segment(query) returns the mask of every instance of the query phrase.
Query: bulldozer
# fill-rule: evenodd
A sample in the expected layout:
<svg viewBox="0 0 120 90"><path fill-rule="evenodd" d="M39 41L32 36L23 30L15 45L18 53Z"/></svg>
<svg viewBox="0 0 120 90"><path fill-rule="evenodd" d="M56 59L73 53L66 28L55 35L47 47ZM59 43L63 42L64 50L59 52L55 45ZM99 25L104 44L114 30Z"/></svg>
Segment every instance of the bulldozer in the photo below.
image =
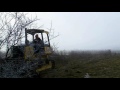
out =
<svg viewBox="0 0 120 90"><path fill-rule="evenodd" d="M15 62L15 65L17 62L17 66L19 64L25 64L24 67L25 68L25 65L27 68L25 69L23 70L30 70L35 73L40 73L40 72L48 69L52 69L55 68L55 62L52 57L52 54L53 52L50 44L49 33L48 31L41 29L29 29L25 28L25 40L24 45L21 45L11 46L10 53L6 60L10 62L11 60ZM35 39L34 39L36 34L40 34L42 42L43 43L39 45L35 43ZM32 40L30 43L28 39L29 39L28 35L32 36ZM30 66L31 67L27 67L26 64L27 66L29 62ZM43 37L46 36L46 39Z"/></svg>

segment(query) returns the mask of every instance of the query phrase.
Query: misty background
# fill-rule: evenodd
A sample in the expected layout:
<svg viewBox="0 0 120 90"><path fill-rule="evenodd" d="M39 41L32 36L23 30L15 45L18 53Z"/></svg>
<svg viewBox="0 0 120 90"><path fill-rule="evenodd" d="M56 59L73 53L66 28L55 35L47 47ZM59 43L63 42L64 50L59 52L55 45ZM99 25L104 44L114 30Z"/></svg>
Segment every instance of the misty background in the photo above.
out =
<svg viewBox="0 0 120 90"><path fill-rule="evenodd" d="M57 46L60 47L57 49L62 50L104 50L108 49L115 50L120 50L120 39L119 41L120 35L120 13L118 12L31 12L29 13L33 15L37 15L37 17L41 19L39 24L44 24L43 28L49 28L50 26L51 20L52 22L52 26L55 32L55 33L59 33L59 37L55 38L54 41L50 41L53 42L58 42Z"/></svg>
<svg viewBox="0 0 120 90"><path fill-rule="evenodd" d="M55 35L59 34L59 36L51 41L51 44L55 43L55 44L58 48L58 50L96 50L108 50L106 49L115 50L120 50L120 39L119 41L120 35L120 12L27 12L30 18L31 17L37 16L38 19L41 19L36 23L37 27L42 25L41 29L42 28L46 30L51 27L51 21L52 23L52 27L54 30Z"/></svg>
<svg viewBox="0 0 120 90"><path fill-rule="evenodd" d="M26 14L24 18L24 14L17 14L18 12L17 13L10 14L11 12L10 13L5 13L6 16L3 18L4 14L3 13L0 13L0 19L1 19L0 26L1 26L0 38L1 40L0 41L1 42L0 50L4 50L5 51L6 48L6 52L0 51L0 72L1 72L0 77L33 77L35 75L34 69L36 71L36 66L37 68L40 68L39 66L48 64L48 61L51 61L52 64L52 67L55 67L54 70L51 70L42 74L40 73L40 76L39 77L66 77L69 78L75 78L78 77L78 78L83 78L84 76L89 75L94 78L99 77L109 78L117 77L117 78L120 77L120 40L119 39L120 38L120 26L119 23L120 23L120 13L119 12L24 12L24 13L29 13L27 14L28 17L31 17L27 19L26 17ZM44 30L49 31L51 27L52 24L52 30L54 30L54 35L53 36L60 35L57 37L49 41L51 41L51 46L53 47L52 57L51 58L47 55L45 53L43 53L46 56L46 58L43 57L44 59L41 59L42 57L41 57L42 55L40 55L41 53L37 54L38 57L33 57L35 55L28 52L28 53L25 53L24 48L23 49L21 47L17 49L15 51L9 53L10 50L11 50L11 45L15 45L19 43L16 43L17 41L20 41L21 46L23 44L23 47L25 42L24 42L25 41L24 35L23 35L23 38L22 38L22 34L25 34L25 33L22 33L22 30L25 32L23 29L28 28L29 27L30 29L33 28L33 25L34 25L34 28L38 28L40 26L40 28L39 29L44 29ZM32 63L31 62L26 63L26 62L24 57L30 56L27 60L33 60ZM35 20L36 22L32 24L32 28L31 25L29 23ZM54 49L53 44L55 44L56 47L58 47L57 50L56 49ZM28 36L28 40L32 39L32 36ZM37 16L37 19L40 19L40 20L36 21L36 19L34 19L34 17L36 17ZM42 63L43 61L42 60L44 60L45 61L45 63ZM17 37L17 36L21 35L21 37ZM21 38L22 38L22 44L21 44ZM38 60L35 60L36 58L38 58ZM2 45L4 45L4 47L2 47ZM21 76L21 74L25 74ZM33 17L33 19L31 19ZM12 22L11 20L13 20ZM11 21L10 23L9 21ZM10 34L11 36L9 36ZM16 39L16 37L18 38ZM15 51L17 51L16 53ZM118 51L118 53L116 53ZM36 75L35 77L37 77ZM21 34L20 31L21 31ZM51 36L51 33L50 36ZM20 17L19 16L20 15ZM20 38L20 40L19 39ZM31 57L32 56L32 58Z"/></svg>

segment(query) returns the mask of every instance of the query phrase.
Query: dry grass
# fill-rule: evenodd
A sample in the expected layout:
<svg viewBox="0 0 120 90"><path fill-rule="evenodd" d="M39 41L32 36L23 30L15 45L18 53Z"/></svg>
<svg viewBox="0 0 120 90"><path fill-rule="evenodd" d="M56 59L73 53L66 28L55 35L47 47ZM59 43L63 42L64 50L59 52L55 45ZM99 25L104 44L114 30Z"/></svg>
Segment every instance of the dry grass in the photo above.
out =
<svg viewBox="0 0 120 90"><path fill-rule="evenodd" d="M92 53L88 52L73 52L69 53L69 55L60 54L56 54L56 57L54 59L56 63L56 65L55 69L49 70L44 71L40 73L40 77L43 78L84 78L87 72L89 74L91 78L120 78L120 54L118 53L119 54L112 53L107 51L107 52ZM4 76L0 76L1 77L6 77L11 76L9 75L8 74L10 73L6 71L6 72L3 73L5 74L0 74ZM7 66L7 67L4 65L5 70L11 69ZM13 76L13 72L11 75L15 78L15 76ZM5 76L7 75L8 75L9 76Z"/></svg>
<svg viewBox="0 0 120 90"><path fill-rule="evenodd" d="M55 58L56 64L56 68L52 70L49 70L41 72L41 77L44 78L84 78L85 74L88 73L91 77L92 78L120 78L120 56L119 54L105 53L94 54L86 53L82 54L84 53L78 53L74 55L72 54L68 55L65 59L64 57L60 55Z"/></svg>

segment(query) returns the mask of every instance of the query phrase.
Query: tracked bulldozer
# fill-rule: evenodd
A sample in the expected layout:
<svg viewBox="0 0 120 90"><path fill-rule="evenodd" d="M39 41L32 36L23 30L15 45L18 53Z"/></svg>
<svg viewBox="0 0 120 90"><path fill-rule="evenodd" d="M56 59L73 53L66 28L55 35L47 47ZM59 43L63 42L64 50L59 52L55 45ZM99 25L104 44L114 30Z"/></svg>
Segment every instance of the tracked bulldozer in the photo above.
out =
<svg viewBox="0 0 120 90"><path fill-rule="evenodd" d="M49 69L51 69L55 68L55 62L52 57L52 49L50 43L49 36L49 32L41 29L29 29L25 28L25 43L24 45L20 45L12 46L11 47L9 51L9 53L6 59L8 63L9 62L14 62L15 66L16 64L17 70L18 72L19 70L19 74L24 75L24 76L28 74L29 73L33 74L33 73L37 74L41 72L42 71ZM36 44L35 39L34 39L36 34L40 34L42 43L40 44ZM29 39L28 35L31 35L32 36L32 40L30 43L28 39ZM44 37L46 34L46 40Z"/></svg>

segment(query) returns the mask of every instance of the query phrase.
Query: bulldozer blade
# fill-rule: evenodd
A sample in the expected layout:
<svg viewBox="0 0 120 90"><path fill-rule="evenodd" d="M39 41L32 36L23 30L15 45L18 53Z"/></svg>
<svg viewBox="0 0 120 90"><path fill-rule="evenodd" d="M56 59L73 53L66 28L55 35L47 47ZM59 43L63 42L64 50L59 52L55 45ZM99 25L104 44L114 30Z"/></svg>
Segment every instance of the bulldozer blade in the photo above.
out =
<svg viewBox="0 0 120 90"><path fill-rule="evenodd" d="M52 63L50 63L45 65L44 65L36 70L37 73L44 70L49 69L53 68L52 67Z"/></svg>

